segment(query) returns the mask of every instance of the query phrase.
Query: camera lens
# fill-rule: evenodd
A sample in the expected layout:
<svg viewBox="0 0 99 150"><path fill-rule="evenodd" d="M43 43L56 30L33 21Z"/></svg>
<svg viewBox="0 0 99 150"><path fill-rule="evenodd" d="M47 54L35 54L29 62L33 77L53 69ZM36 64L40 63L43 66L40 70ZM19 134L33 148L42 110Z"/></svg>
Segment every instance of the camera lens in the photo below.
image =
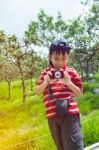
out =
<svg viewBox="0 0 99 150"><path fill-rule="evenodd" d="M56 71L55 74L55 78L61 78L61 76L62 76L60 71Z"/></svg>

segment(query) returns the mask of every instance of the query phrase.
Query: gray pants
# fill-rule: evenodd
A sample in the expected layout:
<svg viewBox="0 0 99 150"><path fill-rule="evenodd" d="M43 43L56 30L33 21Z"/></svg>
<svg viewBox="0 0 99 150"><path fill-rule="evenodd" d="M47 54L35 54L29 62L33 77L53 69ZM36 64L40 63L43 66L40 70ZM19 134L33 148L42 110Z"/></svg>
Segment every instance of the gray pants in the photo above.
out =
<svg viewBox="0 0 99 150"><path fill-rule="evenodd" d="M75 114L76 115L66 115L66 117L62 118L56 118L48 119L48 124L53 138L57 147L57 150L84 150L83 142L82 137L82 133L80 127L79 120L79 116Z"/></svg>

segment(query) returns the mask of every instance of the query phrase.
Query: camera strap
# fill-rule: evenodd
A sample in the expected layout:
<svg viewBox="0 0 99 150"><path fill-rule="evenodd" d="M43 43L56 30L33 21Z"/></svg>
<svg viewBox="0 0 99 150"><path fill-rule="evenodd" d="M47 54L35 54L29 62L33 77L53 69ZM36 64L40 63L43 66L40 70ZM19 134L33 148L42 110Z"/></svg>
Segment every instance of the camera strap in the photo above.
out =
<svg viewBox="0 0 99 150"><path fill-rule="evenodd" d="M54 96L51 90L51 88L49 84L48 87L48 94L49 100L52 98L54 98Z"/></svg>
<svg viewBox="0 0 99 150"><path fill-rule="evenodd" d="M51 89L50 85L48 85L48 94L49 100L54 99L52 98L56 98L55 97ZM74 95L71 95L70 99L69 100L70 103L73 99L74 97Z"/></svg>
<svg viewBox="0 0 99 150"><path fill-rule="evenodd" d="M48 90L49 102L52 100L54 101L55 105L56 113L59 117L65 117L68 111L69 102L66 98L62 99L64 98L60 99L62 98L56 98L54 96L51 90L51 88L52 87L48 86ZM55 98L55 99L55 102L54 99L52 98Z"/></svg>

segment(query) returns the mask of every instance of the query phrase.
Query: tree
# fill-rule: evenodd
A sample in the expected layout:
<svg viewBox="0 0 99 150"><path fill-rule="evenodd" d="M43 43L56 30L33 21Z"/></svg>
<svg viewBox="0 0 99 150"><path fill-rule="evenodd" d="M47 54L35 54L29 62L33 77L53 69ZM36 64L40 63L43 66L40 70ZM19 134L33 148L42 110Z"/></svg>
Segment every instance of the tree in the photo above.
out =
<svg viewBox="0 0 99 150"><path fill-rule="evenodd" d="M90 77L88 76L94 72L93 66L94 60L97 56L96 56L98 49L98 48L96 49L94 48L97 43L98 43L99 35L99 27L98 29L99 23L98 19L99 17L99 1L95 1L89 0L86 4L90 5L89 13L82 15L80 15L77 19L70 21L70 23L68 29L68 33L71 44L74 50L74 55L76 62L77 63L79 67L81 72L82 72L82 79L84 71L86 74L87 79ZM93 3L87 3L91 1ZM97 61L99 58L98 56ZM67 37L67 36L68 35L64 36Z"/></svg>
<svg viewBox="0 0 99 150"><path fill-rule="evenodd" d="M3 64L3 59L2 55L3 51L3 46L5 42L6 38L6 36L3 30L0 30L0 68L2 68Z"/></svg>
<svg viewBox="0 0 99 150"><path fill-rule="evenodd" d="M7 63L3 65L3 66L0 70L0 80L7 81L8 85L8 99L10 99L11 95L11 81L15 79L19 76L19 72L17 67L15 66L14 62L10 63L12 62L7 61Z"/></svg>
<svg viewBox="0 0 99 150"><path fill-rule="evenodd" d="M62 39L66 36L69 36L67 34L68 24L64 23L66 22L64 21L62 16L60 12L58 12L58 14L55 24L54 22L54 26L55 34L54 32L56 39Z"/></svg>
<svg viewBox="0 0 99 150"><path fill-rule="evenodd" d="M79 15L76 19L65 22L62 17L61 13L58 12L58 15L56 20L56 22L52 16L48 16L42 9L38 15L38 21L34 22L33 23L31 22L28 29L27 34L30 35L31 39L35 36L37 37L37 41L36 42L38 46L43 46L47 48L49 48L49 44L56 38L56 39L65 38L72 48L72 58L70 63L76 67L81 73L82 75L82 79L85 74L88 79L89 74L93 72L94 72L93 66L92 65L92 61L94 61L96 57L97 49L92 48L98 43L99 34L98 27L99 21L98 23L99 13L99 2L97 1L96 1L90 5L89 13L82 15L84 14ZM36 30L32 30L34 29L34 23L36 24ZM75 58L76 64L72 63L72 59L73 61ZM28 37L25 37L28 41L29 39ZM35 42L30 42L33 44L35 44ZM89 68L90 65L90 70ZM92 0L88 0L90 1Z"/></svg>
<svg viewBox="0 0 99 150"><path fill-rule="evenodd" d="M23 72L21 64L22 59L25 54L25 52L23 52L24 50L22 52L22 47L17 38L15 35L11 35L13 36L9 36L7 39L6 43L5 48L8 53L10 53L11 56L13 61L15 61L16 64L19 69L19 70L21 77L22 84L23 94L23 102L25 102L26 94L25 85Z"/></svg>

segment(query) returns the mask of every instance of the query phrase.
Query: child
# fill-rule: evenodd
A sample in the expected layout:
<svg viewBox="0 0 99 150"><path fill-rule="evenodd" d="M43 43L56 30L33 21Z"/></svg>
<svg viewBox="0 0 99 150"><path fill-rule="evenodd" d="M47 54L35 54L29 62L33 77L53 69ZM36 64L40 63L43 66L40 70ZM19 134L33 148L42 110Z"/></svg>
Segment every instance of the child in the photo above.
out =
<svg viewBox="0 0 99 150"><path fill-rule="evenodd" d="M53 138L58 150L84 150L82 138L82 135L79 122L79 111L77 103L75 96L81 96L82 94L82 83L80 78L76 71L72 68L67 67L69 54L71 48L65 42L61 40L56 40L58 41L53 42L50 47L49 50L49 58L50 66L44 69L41 74L38 80L38 84L36 87L35 92L38 96L39 95L43 93L43 101L46 108L46 116L48 120L48 124ZM62 108L62 110L60 110L60 114L57 113L57 109L59 109L56 105L57 100L59 103L59 99L62 102L61 100L68 101L67 109L67 113L65 110L65 115L61 115L61 111L65 108ZM61 104L58 104L59 106L60 107ZM58 69L58 74L57 72Z"/></svg>

